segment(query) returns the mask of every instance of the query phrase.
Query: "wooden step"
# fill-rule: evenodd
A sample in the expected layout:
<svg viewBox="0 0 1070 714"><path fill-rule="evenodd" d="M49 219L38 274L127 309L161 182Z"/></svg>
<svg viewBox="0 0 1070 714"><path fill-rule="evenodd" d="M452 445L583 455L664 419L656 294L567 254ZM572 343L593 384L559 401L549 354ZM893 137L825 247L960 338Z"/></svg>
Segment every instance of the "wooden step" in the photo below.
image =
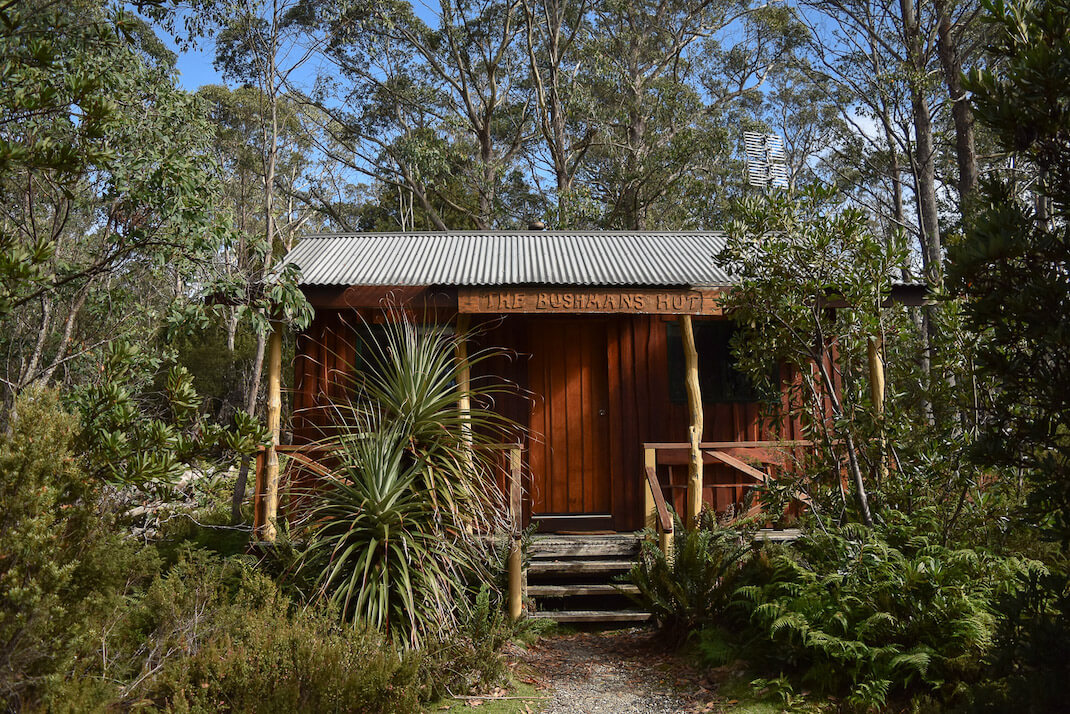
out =
<svg viewBox="0 0 1070 714"><path fill-rule="evenodd" d="M575 559L573 560L534 560L530 562L528 569L529 574L533 575L554 574L575 574L618 573L629 571L634 564L632 560L587 560Z"/></svg>
<svg viewBox="0 0 1070 714"><path fill-rule="evenodd" d="M576 623L593 622L642 622L650 619L652 615L648 612L630 610L608 611L590 611L574 610L572 611L542 611L534 613L532 617L540 619L547 619L559 622L572 622Z"/></svg>
<svg viewBox="0 0 1070 714"><path fill-rule="evenodd" d="M635 535L625 535L556 536L543 536L534 538L531 543L531 554L533 559L571 557L615 557L635 555L639 549L639 540Z"/></svg>
<svg viewBox="0 0 1070 714"><path fill-rule="evenodd" d="M761 529L756 532L754 536L754 541L783 542L791 542L797 540L802 537L802 533L801 529L795 528L787 529Z"/></svg>
<svg viewBox="0 0 1070 714"><path fill-rule="evenodd" d="M563 597L583 595L615 595L638 594L638 589L635 585L623 584L576 584L554 585L529 585L527 590L529 595L535 597Z"/></svg>

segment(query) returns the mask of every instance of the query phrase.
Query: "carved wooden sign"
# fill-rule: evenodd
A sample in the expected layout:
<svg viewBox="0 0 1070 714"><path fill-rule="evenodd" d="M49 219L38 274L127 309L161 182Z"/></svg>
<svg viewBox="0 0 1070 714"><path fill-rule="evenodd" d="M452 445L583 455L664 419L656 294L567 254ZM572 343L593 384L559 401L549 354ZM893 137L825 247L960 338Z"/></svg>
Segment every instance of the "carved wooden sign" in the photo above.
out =
<svg viewBox="0 0 1070 714"><path fill-rule="evenodd" d="M483 314L528 313L676 314L721 315L717 289L675 289L537 288L494 288L486 289L464 288L458 292L458 312L463 313Z"/></svg>

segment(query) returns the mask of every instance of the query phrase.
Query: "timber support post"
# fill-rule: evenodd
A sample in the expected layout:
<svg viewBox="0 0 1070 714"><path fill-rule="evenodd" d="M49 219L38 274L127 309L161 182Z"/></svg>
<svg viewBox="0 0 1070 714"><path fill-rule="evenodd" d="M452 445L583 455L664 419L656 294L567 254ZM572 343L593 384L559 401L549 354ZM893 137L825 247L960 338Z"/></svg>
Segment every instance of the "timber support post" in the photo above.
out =
<svg viewBox="0 0 1070 714"><path fill-rule="evenodd" d="M274 543L277 533L275 522L278 514L278 495L280 471L278 453L281 429L281 368L282 336L284 322L272 320L268 347L268 383L267 406L267 427L270 434L270 442L265 451L263 509L263 514L260 540Z"/></svg>
<svg viewBox="0 0 1070 714"><path fill-rule="evenodd" d="M673 531L661 530L659 534L659 546L665 556L667 561L671 563L673 556Z"/></svg>
<svg viewBox="0 0 1070 714"><path fill-rule="evenodd" d="M698 358L691 315L686 314L679 317L683 347L685 356L687 397L690 417L689 432L690 449L689 468L689 475L687 487L687 502L686 525L689 529L697 527L702 506L703 490L703 457L699 447L703 431L703 414L698 369Z"/></svg>
<svg viewBox="0 0 1070 714"><path fill-rule="evenodd" d="M470 420L471 406L470 400L471 386L470 364L468 359L467 344L467 335L470 323L470 316L466 314L457 315L455 341L455 357L457 373L457 384L459 393L458 408L461 418L461 428L462 438L467 451L467 458L472 459L473 438Z"/></svg>
<svg viewBox="0 0 1070 714"><path fill-rule="evenodd" d="M875 416L878 421L878 444L877 473L878 483L883 483L888 475L888 467L885 453L886 449L886 440L883 421L884 413L885 383L885 375L883 354L883 340L878 336L871 336L868 341L868 357L870 373L870 394Z"/></svg>
<svg viewBox="0 0 1070 714"><path fill-rule="evenodd" d="M673 552L673 546L674 524L663 495L660 483L657 476L657 464L656 449L648 447L644 447L644 498L646 521L646 527L653 529L657 535L659 547L665 555L667 560L671 561Z"/></svg>
<svg viewBox="0 0 1070 714"><path fill-rule="evenodd" d="M522 506L521 463L521 448L519 444L509 450L509 509L511 524L509 536L509 549L507 562L508 572L508 614L510 619L516 621L521 617L523 605L523 583L521 541Z"/></svg>

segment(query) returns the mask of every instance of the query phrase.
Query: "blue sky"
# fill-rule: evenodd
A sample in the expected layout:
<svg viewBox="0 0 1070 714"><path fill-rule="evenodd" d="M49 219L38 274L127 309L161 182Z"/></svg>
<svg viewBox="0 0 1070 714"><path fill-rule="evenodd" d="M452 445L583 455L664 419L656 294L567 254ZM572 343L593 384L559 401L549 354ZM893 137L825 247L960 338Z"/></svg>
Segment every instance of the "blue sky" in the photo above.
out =
<svg viewBox="0 0 1070 714"><path fill-rule="evenodd" d="M180 73L180 86L189 91L194 91L205 84L224 84L223 78L215 69L212 64L214 53L213 48L207 44L194 50L183 53L179 51L172 45L171 49L178 54L177 67Z"/></svg>
<svg viewBox="0 0 1070 714"><path fill-rule="evenodd" d="M178 56L177 67L180 74L179 83L183 89L194 91L207 84L226 84L221 74L213 68L214 52L214 45L211 38L201 38L196 49L183 52L166 32L159 31L159 35L165 44ZM412 0L411 5L415 14L431 26L437 26L439 18L436 0ZM314 73L310 68L306 78L311 80Z"/></svg>

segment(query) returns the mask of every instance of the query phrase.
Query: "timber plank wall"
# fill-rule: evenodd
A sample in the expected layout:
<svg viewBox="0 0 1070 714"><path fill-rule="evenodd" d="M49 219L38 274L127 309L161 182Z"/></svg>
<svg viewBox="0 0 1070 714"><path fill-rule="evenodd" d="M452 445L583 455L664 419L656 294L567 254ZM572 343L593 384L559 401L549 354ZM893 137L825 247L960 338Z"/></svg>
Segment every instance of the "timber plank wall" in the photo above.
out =
<svg viewBox="0 0 1070 714"><path fill-rule="evenodd" d="M575 318L602 322L605 326L608 375L609 462L612 475L613 527L619 531L642 528L643 483L640 478L643 461L643 442L687 442L689 418L686 403L673 403L669 397L668 326L674 318L656 315L601 315ZM348 375L355 358L356 329L365 320L381 319L377 311L319 309L311 326L297 337L292 425L294 444L307 444L321 437L322 427L332 422L326 407L331 400L344 399L348 389ZM504 348L509 353L481 362L473 372L473 382L490 378L509 381L518 387L518 394L495 400L495 410L527 427L532 409L528 369L530 354L528 321L547 318L511 315L503 317L473 316L472 322L477 334L468 347L470 354L487 347ZM754 441L803 439L801 424L796 419L778 424L763 416L763 405L756 402L704 403L704 441ZM723 513L742 499L744 485L753 481L727 466L708 464L705 468L704 501ZM674 510L683 513L687 474L687 465L661 467L659 478L670 488ZM525 503L525 522L530 515L530 503ZM783 385L792 377L782 369Z"/></svg>

